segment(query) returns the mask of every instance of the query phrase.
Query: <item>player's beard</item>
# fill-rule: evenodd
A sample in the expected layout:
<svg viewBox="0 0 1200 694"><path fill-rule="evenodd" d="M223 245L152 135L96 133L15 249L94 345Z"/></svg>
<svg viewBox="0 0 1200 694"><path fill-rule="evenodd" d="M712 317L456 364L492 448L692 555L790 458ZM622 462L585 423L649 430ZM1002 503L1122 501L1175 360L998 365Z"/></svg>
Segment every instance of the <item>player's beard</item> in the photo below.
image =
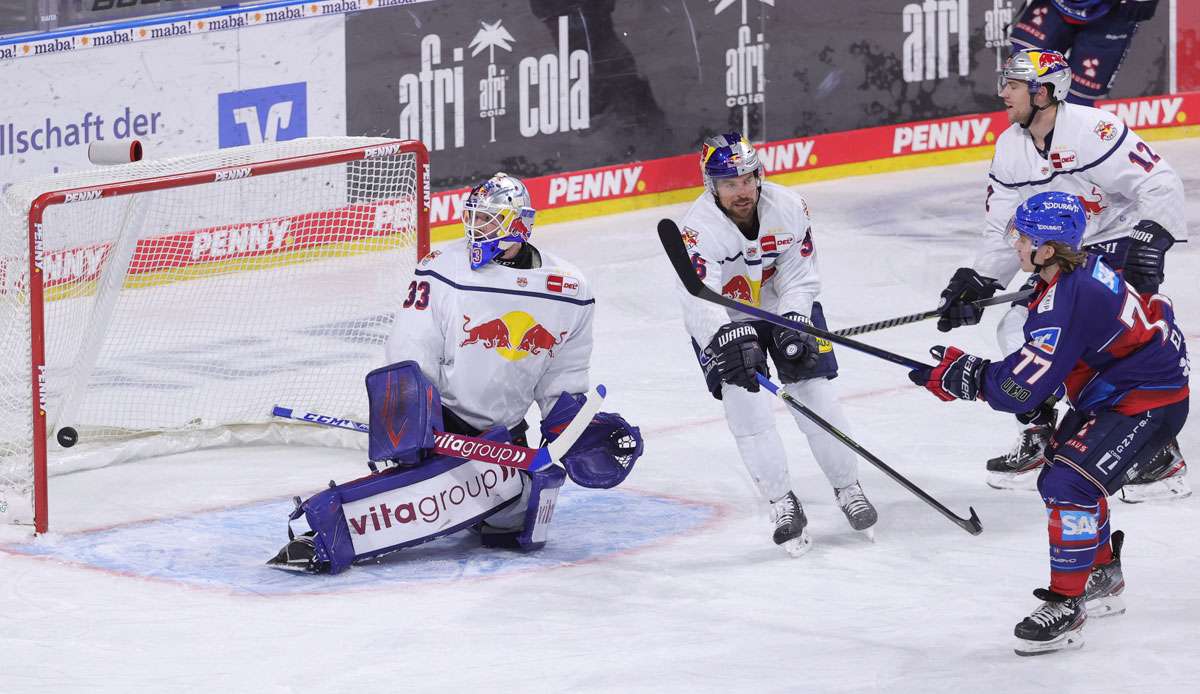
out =
<svg viewBox="0 0 1200 694"><path fill-rule="evenodd" d="M1027 122L1031 114L1032 108L1031 104L1021 108L1014 105L1013 107L1006 106L1006 115L1010 124L1018 124Z"/></svg>
<svg viewBox="0 0 1200 694"><path fill-rule="evenodd" d="M732 220L737 224L745 224L751 222L755 212L757 200L757 194L751 194L738 197L734 200L726 211Z"/></svg>

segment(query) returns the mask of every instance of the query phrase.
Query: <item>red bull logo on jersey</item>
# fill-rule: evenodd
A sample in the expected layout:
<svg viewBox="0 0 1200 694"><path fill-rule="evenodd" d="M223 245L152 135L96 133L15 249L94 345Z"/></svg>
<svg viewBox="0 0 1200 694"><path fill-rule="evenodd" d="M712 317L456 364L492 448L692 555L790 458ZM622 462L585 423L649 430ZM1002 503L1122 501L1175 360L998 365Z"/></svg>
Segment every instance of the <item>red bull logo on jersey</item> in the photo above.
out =
<svg viewBox="0 0 1200 694"><path fill-rule="evenodd" d="M553 358L553 349L563 342L568 331L562 331L556 334L544 326L528 313L521 311L511 311L498 318L484 321L472 326L470 316L464 315L463 331L466 338L460 342L460 347L477 344L484 348L493 350L500 356L509 361L518 361L532 355L536 356L544 353Z"/></svg>
<svg viewBox="0 0 1200 694"><path fill-rule="evenodd" d="M749 305L758 305L758 300L760 283L752 280L745 275L737 275L730 279L724 286L722 290L722 294L727 297Z"/></svg>
<svg viewBox="0 0 1200 694"><path fill-rule="evenodd" d="M1095 134L1103 141L1111 141L1116 135L1116 127L1113 123L1105 121L1099 121L1094 130Z"/></svg>
<svg viewBox="0 0 1200 694"><path fill-rule="evenodd" d="M1089 219L1094 216L1102 213L1107 206L1103 204L1103 194L1094 186L1090 196L1084 195L1077 196L1081 203Z"/></svg>

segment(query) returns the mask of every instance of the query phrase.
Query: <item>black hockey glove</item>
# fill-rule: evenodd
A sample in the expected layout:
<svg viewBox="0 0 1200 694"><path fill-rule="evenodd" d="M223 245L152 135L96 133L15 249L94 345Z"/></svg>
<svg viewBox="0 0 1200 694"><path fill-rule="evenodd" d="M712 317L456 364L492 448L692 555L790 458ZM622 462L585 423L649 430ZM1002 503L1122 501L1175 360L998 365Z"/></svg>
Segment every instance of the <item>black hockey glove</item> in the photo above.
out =
<svg viewBox="0 0 1200 694"><path fill-rule="evenodd" d="M939 331L946 332L958 327L977 324L981 318L984 309L974 306L972 302L992 297L996 291L1004 287L994 279L981 276L974 269L964 267L956 270L945 290L941 293L938 311L940 318L937 326Z"/></svg>
<svg viewBox="0 0 1200 694"><path fill-rule="evenodd" d="M804 369L811 369L815 367L819 358L819 346L817 338L810 334L776 326L773 335L775 345L784 358L797 363ZM787 312L783 317L793 321L808 325L812 322L808 317L796 312ZM782 374L782 368L777 365Z"/></svg>
<svg viewBox="0 0 1200 694"><path fill-rule="evenodd" d="M1149 20L1154 16L1159 0L1125 0L1115 10L1122 19L1135 22L1141 22Z"/></svg>
<svg viewBox="0 0 1200 694"><path fill-rule="evenodd" d="M975 400L980 392L984 369L990 361L977 356L965 353L955 347L934 346L930 350L930 355L939 360L939 365L911 370L909 376L914 383L927 389L942 401L949 401L954 399Z"/></svg>
<svg viewBox="0 0 1200 694"><path fill-rule="evenodd" d="M1174 245L1175 240L1169 232L1152 220L1141 220L1128 237L1132 240L1125 255L1123 274L1126 281L1139 293L1157 293L1160 284L1165 280L1165 254Z"/></svg>
<svg viewBox="0 0 1200 694"><path fill-rule="evenodd" d="M1017 414L1016 418L1022 425L1053 426L1056 421L1055 405L1059 399L1056 396L1052 395L1036 408L1028 412Z"/></svg>
<svg viewBox="0 0 1200 694"><path fill-rule="evenodd" d="M756 378L756 373L768 374L765 356L759 342L757 333L753 325L745 322L733 322L720 327L705 351L706 361L703 365L707 380L712 381L714 372L721 382L742 387L751 392L758 392L759 384Z"/></svg>

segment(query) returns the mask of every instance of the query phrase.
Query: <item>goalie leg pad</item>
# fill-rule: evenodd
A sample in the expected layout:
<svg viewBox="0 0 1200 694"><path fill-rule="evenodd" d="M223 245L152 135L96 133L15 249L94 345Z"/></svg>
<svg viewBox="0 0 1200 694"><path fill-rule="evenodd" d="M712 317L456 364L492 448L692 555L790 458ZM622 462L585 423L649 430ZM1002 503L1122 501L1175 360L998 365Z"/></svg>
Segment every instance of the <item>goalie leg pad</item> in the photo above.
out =
<svg viewBox="0 0 1200 694"><path fill-rule="evenodd" d="M436 455L417 468L394 468L324 490L302 503L291 516L293 521L303 515L312 531L316 562L328 562L330 573L339 573L355 562L424 543L475 525L517 500L522 494L522 474L515 469ZM507 439L507 431L496 429L483 435L493 440Z"/></svg>
<svg viewBox="0 0 1200 694"><path fill-rule="evenodd" d="M492 547L530 551L541 549L546 543L558 495L566 477L564 470L556 465L541 471L521 474L525 484L520 500L503 513L496 514L484 522L480 530L482 544L486 547ZM514 527L510 527L514 521L518 524Z"/></svg>
<svg viewBox="0 0 1200 694"><path fill-rule="evenodd" d="M393 461L408 465L418 463L423 450L435 447L433 430L444 431L442 407L437 389L422 373L417 362L409 360L385 366L371 371L365 379L369 403L369 441L368 458L372 461Z"/></svg>

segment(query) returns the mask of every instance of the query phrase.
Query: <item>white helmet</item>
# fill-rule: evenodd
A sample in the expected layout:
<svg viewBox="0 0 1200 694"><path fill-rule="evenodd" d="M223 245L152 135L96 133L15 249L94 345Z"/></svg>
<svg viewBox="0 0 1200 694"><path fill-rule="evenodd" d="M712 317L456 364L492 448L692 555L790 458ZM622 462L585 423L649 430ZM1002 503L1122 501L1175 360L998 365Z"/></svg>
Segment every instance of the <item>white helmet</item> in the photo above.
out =
<svg viewBox="0 0 1200 694"><path fill-rule="evenodd" d="M1072 78L1071 70L1063 54L1055 51L1034 49L1023 49L1013 53L1003 65L998 80L998 93L1002 94L1009 80L1020 80L1027 84L1031 95L1036 93L1041 85L1047 86L1051 101L1064 101L1070 89Z"/></svg>

